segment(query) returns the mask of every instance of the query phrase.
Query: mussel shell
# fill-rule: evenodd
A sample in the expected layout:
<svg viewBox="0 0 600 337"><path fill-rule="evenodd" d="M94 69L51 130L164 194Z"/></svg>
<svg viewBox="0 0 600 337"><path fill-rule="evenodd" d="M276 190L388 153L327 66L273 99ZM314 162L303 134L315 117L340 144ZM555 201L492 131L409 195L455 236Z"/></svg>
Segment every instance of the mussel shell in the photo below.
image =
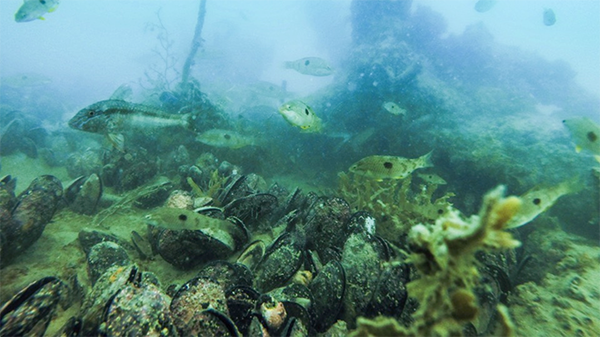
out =
<svg viewBox="0 0 600 337"><path fill-rule="evenodd" d="M174 325L182 334L187 335L198 329L198 327L206 318L202 311L210 308L228 315L227 301L222 286L217 282L208 278L202 277L192 279L184 284L176 293L171 302L170 307Z"/></svg>
<svg viewBox="0 0 600 337"><path fill-rule="evenodd" d="M378 283L380 272L381 257L384 256L380 242L368 234L359 232L349 236L344 246L341 264L344 268L346 277L346 290L344 298L344 319L352 328L355 323L357 317L368 315L367 307L376 289Z"/></svg>
<svg viewBox="0 0 600 337"><path fill-rule="evenodd" d="M379 277L378 282L373 291L373 295L368 305L367 312L370 317L380 316L379 315L399 318L405 306L408 296L406 286L409 280L409 269L407 265L403 263L389 263L384 265Z"/></svg>
<svg viewBox="0 0 600 337"><path fill-rule="evenodd" d="M201 263L219 259L225 259L243 245L247 239L247 233L241 228L239 223L232 223L231 221L212 218L190 211L162 207L146 217L149 226L150 240L154 250L160 254L166 261L181 269L188 269Z"/></svg>
<svg viewBox="0 0 600 337"><path fill-rule="evenodd" d="M178 268L186 270L191 268L199 264L214 260L226 258L234 252L232 247L210 236L199 230L189 230L183 229L179 230L161 229L155 239L156 249L164 260Z"/></svg>
<svg viewBox="0 0 600 337"><path fill-rule="evenodd" d="M146 187L141 191L138 194L133 203L133 205L139 208L146 209L150 209L162 205L166 201L170 194L174 189L174 185L169 181L163 181L163 182L153 185Z"/></svg>
<svg viewBox="0 0 600 337"><path fill-rule="evenodd" d="M71 317L54 336L57 337L77 337L81 336L82 331L83 327L82 324L83 324L81 319L77 317Z"/></svg>
<svg viewBox="0 0 600 337"><path fill-rule="evenodd" d="M324 332L335 323L342 308L346 285L346 278L343 266L337 261L331 261L318 273L309 285L309 288L313 295L314 301L309 311L312 319L313 325L318 332Z"/></svg>
<svg viewBox="0 0 600 337"><path fill-rule="evenodd" d="M277 205L277 199L275 196L265 193L258 193L239 198L233 200L224 207L225 216L234 216L239 218L247 224L251 224L262 217L264 215L269 213L275 209Z"/></svg>
<svg viewBox="0 0 600 337"><path fill-rule="evenodd" d="M255 272L255 284L258 291L266 292L278 287L280 287L287 283L299 269L303 262L304 258L304 252L300 244L296 242L289 233L284 233L274 242L268 247L264 257L257 266Z"/></svg>
<svg viewBox="0 0 600 337"><path fill-rule="evenodd" d="M65 189L65 198L71 210L77 213L88 215L94 214L98 203L102 195L102 183L97 174L94 173L87 177L83 176L78 178Z"/></svg>
<svg viewBox="0 0 600 337"><path fill-rule="evenodd" d="M236 286L251 286L253 278L252 272L247 267L242 264L219 260L210 262L203 267L197 274L196 277L207 278L217 281L225 290Z"/></svg>
<svg viewBox="0 0 600 337"><path fill-rule="evenodd" d="M257 240L248 245L242 252L236 261L241 264L247 266L250 270L254 270L255 266L261 261L265 253L266 247L263 241Z"/></svg>
<svg viewBox="0 0 600 337"><path fill-rule="evenodd" d="M260 294L252 288L247 286L235 286L226 290L225 294L227 299L227 304L232 321L235 323L242 335L248 335L248 330L252 321L253 316Z"/></svg>
<svg viewBox="0 0 600 337"><path fill-rule="evenodd" d="M243 175L236 175L230 177L225 187L218 197L221 205L225 205L236 199L243 197L252 193L253 191L246 185L247 176Z"/></svg>
<svg viewBox="0 0 600 337"><path fill-rule="evenodd" d="M376 218L369 213L365 211L360 211L353 213L349 220L347 226L349 233L359 232L363 231L372 235L375 235L376 229Z"/></svg>
<svg viewBox="0 0 600 337"><path fill-rule="evenodd" d="M54 277L47 277L32 283L19 292L0 309L0 336L8 336L43 335L51 320L58 304L61 298L61 294L65 286L62 281Z"/></svg>
<svg viewBox="0 0 600 337"><path fill-rule="evenodd" d="M138 285L130 283L116 293L108 302L103 317L103 323L101 327L101 335L108 336L137 336L160 335L166 332L174 333L171 321L168 297L162 293L158 287L152 284L146 284Z"/></svg>
<svg viewBox="0 0 600 337"><path fill-rule="evenodd" d="M15 191L17 178L13 178L9 175L0 178L0 210L2 210L11 213L16 201Z"/></svg>
<svg viewBox="0 0 600 337"><path fill-rule="evenodd" d="M135 230L131 232L131 241L133 245L138 253L141 259L144 260L152 258L154 254L151 244L147 236L143 236Z"/></svg>
<svg viewBox="0 0 600 337"><path fill-rule="evenodd" d="M99 277L109 269L116 266L120 266L124 267L130 265L130 259L125 249L115 242L105 241L107 242L101 242L93 246L87 256L87 259L90 277L93 285L97 281Z"/></svg>
<svg viewBox="0 0 600 337"><path fill-rule="evenodd" d="M351 214L349 205L344 199L333 197L335 198L320 197L312 206L307 216L307 221L304 227L309 248L314 249L318 252L331 246L336 247L341 247L350 233L347 228L347 224Z"/></svg>

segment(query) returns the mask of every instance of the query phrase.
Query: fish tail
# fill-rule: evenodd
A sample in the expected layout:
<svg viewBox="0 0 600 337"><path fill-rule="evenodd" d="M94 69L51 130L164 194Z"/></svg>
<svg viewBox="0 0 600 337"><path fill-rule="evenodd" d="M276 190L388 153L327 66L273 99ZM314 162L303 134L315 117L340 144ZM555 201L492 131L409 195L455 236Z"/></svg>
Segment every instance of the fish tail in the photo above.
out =
<svg viewBox="0 0 600 337"><path fill-rule="evenodd" d="M434 166L431 160L431 156L433 152L433 150L431 150L431 151L424 155L420 157L420 158L423 163L423 167L432 167Z"/></svg>
<svg viewBox="0 0 600 337"><path fill-rule="evenodd" d="M182 116L183 126L187 129L193 131L197 131L196 125L195 122L196 117L194 116L190 113L189 113Z"/></svg>

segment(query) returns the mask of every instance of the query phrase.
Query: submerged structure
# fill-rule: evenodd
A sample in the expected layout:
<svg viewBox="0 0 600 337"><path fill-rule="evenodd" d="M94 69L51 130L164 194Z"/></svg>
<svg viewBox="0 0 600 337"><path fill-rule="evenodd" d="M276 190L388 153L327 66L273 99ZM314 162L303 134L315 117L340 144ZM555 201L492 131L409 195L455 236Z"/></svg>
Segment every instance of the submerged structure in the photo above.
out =
<svg viewBox="0 0 600 337"><path fill-rule="evenodd" d="M325 59L304 55L286 66L305 76L333 77L331 84L304 100L278 85L261 81L263 98L256 83L247 89L244 104L222 103L195 71L196 56L204 42L201 35L208 7L201 0L191 49L181 72L173 70L168 35L162 21L156 26L166 62L164 72L146 73L146 86L135 103L126 85L99 102L90 102L71 117L69 128L46 132L39 119L18 110L22 100L6 91L0 108L2 161L0 185L0 336L26 335L75 336L342 336L373 336L598 335L600 317L598 243L588 238L600 232L598 212L600 176L592 158L597 144L584 136L589 153L575 153L571 136L527 123L540 104L597 109L598 99L579 91L568 67L497 44L483 25L469 26L462 35L443 36L445 29L441 15L407 1L352 1L350 7L351 33L350 56L334 67ZM477 1L476 12L493 12L496 1ZM30 182L23 178L23 167L36 167ZM225 97L238 89L233 86L219 93Z"/></svg>

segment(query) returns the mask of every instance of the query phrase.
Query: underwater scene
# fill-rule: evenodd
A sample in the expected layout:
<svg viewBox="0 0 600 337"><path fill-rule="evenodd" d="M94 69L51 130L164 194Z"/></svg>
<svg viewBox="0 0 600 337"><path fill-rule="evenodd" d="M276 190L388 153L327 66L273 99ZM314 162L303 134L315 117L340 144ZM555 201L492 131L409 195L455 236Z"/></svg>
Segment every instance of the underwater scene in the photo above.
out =
<svg viewBox="0 0 600 337"><path fill-rule="evenodd" d="M0 11L0 336L600 336L600 2L595 0L101 0L1 0Z"/></svg>

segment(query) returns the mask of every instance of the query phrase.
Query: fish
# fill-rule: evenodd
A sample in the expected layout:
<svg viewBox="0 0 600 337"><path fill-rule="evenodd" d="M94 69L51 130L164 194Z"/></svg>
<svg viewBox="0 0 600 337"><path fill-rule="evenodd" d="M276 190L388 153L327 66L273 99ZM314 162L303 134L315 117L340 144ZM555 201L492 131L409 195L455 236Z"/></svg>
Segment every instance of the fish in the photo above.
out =
<svg viewBox="0 0 600 337"><path fill-rule="evenodd" d="M43 15L55 11L59 4L59 0L24 0L24 2L15 14L15 22L27 22L32 21L37 19L44 20Z"/></svg>
<svg viewBox="0 0 600 337"><path fill-rule="evenodd" d="M433 151L430 152L418 158L413 159L396 156L375 155L366 157L353 164L349 169L350 172L378 181L382 181L385 179L403 179L409 176L414 171L421 168L432 167L433 165L430 159Z"/></svg>
<svg viewBox="0 0 600 337"><path fill-rule="evenodd" d="M556 16L553 10L551 9L544 9L543 16L543 22L545 26L551 26L555 24L556 20Z"/></svg>
<svg viewBox="0 0 600 337"><path fill-rule="evenodd" d="M419 172L418 171L417 176L424 181L430 184L439 185L444 185L448 183L443 179L443 178L438 175L434 173L427 173Z"/></svg>
<svg viewBox="0 0 600 337"><path fill-rule="evenodd" d="M571 134L574 140L576 145L575 149L577 153L581 152L582 150L586 150L592 153L597 161L600 162L600 126L590 119L586 117L577 117L563 120L563 124L565 125Z"/></svg>
<svg viewBox="0 0 600 337"><path fill-rule="evenodd" d="M397 105L396 103L388 101L388 102L383 103L382 107L387 111L392 114L397 116L400 115L406 115L406 110Z"/></svg>
<svg viewBox="0 0 600 337"><path fill-rule="evenodd" d="M254 93L258 95L273 98L281 99L285 99L285 97L290 95L290 93L286 91L286 87L285 82L281 85L274 84L266 81L259 81L250 85L249 89Z"/></svg>
<svg viewBox="0 0 600 337"><path fill-rule="evenodd" d="M105 134L117 149L123 152L124 138L121 132L127 130L138 128L148 129L149 128L180 127L188 129L192 128L192 124L193 120L190 114L183 115L173 114L168 114L161 110L150 106L128 102L121 100L112 100L110 99L97 102L80 110L76 115L69 120L68 124L71 128L82 131L93 133Z"/></svg>
<svg viewBox="0 0 600 337"><path fill-rule="evenodd" d="M328 76L333 74L333 70L327 61L321 58L317 57L306 57L293 61L289 62L285 62L284 67L287 69L291 69L295 70L300 73L305 75L320 76Z"/></svg>
<svg viewBox="0 0 600 337"><path fill-rule="evenodd" d="M540 214L552 207L559 198L565 195L577 192L582 189L582 186L578 179L571 179L554 186L536 186L531 189L520 196L522 203L519 210L508 222L506 228L516 228L528 224Z"/></svg>
<svg viewBox="0 0 600 337"><path fill-rule="evenodd" d="M280 113L289 124L300 128L302 133L311 133L320 132L322 128L322 123L320 118L315 113L311 107L299 100L292 100L282 105L279 109Z"/></svg>
<svg viewBox="0 0 600 337"><path fill-rule="evenodd" d="M480 0L475 4L474 8L477 12L482 13L486 12L493 8L495 5L497 1L495 0Z"/></svg>
<svg viewBox="0 0 600 337"><path fill-rule="evenodd" d="M212 129L203 132L196 137L196 140L202 143L210 146L219 147L224 147L233 149L237 149L257 144L255 138L250 136L246 136L231 130L217 129Z"/></svg>

